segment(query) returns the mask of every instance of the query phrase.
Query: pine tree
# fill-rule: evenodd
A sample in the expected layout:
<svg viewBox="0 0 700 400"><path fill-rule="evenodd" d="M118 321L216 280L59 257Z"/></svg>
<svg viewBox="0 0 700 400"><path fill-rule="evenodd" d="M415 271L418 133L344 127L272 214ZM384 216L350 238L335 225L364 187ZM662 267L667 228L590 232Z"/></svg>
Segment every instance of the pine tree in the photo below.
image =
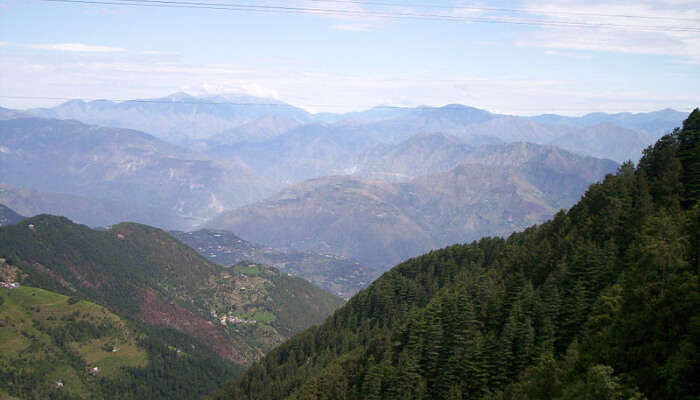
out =
<svg viewBox="0 0 700 400"><path fill-rule="evenodd" d="M682 202L685 209L690 209L700 198L700 110L696 107L683 123L683 127L678 134L678 139L679 143L678 150L678 157L683 168L683 183L684 189Z"/></svg>

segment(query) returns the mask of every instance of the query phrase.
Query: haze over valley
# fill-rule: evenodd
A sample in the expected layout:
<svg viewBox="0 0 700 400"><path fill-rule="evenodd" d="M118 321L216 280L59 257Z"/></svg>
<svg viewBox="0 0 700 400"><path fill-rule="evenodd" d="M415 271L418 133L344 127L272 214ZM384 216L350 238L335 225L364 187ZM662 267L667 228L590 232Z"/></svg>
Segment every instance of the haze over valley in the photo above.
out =
<svg viewBox="0 0 700 400"><path fill-rule="evenodd" d="M219 229L279 252L327 254L330 259L358 260L328 265L321 274L311 261L283 271L304 277L342 296L350 296L399 261L457 242L466 242L490 235L504 236L544 220L575 203L589 185L616 171L620 162L637 160L645 146L680 123L684 113L671 110L633 114L591 114L576 118L553 115L526 117L502 115L455 103L441 107L378 107L344 114L312 113L276 100L240 95L197 97L178 92L165 97L121 102L72 100L52 108L21 110L1 109L0 130L2 137L0 202L26 216L44 213L66 216L79 223L100 228L128 220L171 230ZM247 260L283 265L251 254ZM245 259L239 257L220 262L228 265Z"/></svg>

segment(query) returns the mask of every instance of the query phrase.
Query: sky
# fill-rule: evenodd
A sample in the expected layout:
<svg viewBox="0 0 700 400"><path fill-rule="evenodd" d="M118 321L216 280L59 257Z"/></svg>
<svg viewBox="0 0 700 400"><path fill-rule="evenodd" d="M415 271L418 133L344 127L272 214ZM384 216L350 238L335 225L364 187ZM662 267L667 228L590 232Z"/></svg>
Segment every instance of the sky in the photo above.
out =
<svg viewBox="0 0 700 400"><path fill-rule="evenodd" d="M499 113L526 115L549 113L581 115L591 112L644 112L668 108L684 111L700 106L700 0L520 1L349 0L96 0L88 1L0 0L0 106L19 109L52 106L73 98L122 100L160 97L182 91L195 95L242 93L279 100L316 112L344 112L366 109L378 105L403 106L463 104Z"/></svg>

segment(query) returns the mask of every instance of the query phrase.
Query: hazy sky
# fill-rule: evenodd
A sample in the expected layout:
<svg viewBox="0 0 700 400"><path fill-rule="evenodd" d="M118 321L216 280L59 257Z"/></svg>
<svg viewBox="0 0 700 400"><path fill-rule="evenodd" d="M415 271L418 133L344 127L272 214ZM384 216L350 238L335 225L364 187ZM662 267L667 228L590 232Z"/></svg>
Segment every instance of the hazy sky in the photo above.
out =
<svg viewBox="0 0 700 400"><path fill-rule="evenodd" d="M526 1L522 2L406 0L345 1L341 0L264 1L244 0L181 0L160 2L108 0L132 5L87 4L33 0L0 0L0 106L20 108L58 104L65 98L122 99L161 97L180 90L193 94L245 93L274 98L315 111L349 111L381 104L407 106L461 103L497 112L526 115L549 113L579 115L593 111L648 111L669 107L684 111L700 105L700 1L669 0L647 1ZM182 1L224 5L225 10L162 6L184 5ZM273 6L255 11L248 6ZM143 8L135 3L161 6Z"/></svg>

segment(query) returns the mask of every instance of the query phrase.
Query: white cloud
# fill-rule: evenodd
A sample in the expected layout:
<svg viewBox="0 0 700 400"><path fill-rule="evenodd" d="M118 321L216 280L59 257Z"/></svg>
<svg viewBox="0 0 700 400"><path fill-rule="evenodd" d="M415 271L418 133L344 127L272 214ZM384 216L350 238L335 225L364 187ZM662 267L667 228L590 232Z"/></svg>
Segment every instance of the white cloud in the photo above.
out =
<svg viewBox="0 0 700 400"><path fill-rule="evenodd" d="M345 3L322 3L312 0L301 0L296 3L296 7L312 10L332 10L330 11L317 11L308 13L333 21L330 26L332 29L348 31L355 31L368 32L376 30L379 27L388 23L388 19L380 14L383 11L388 11L384 8L371 10L358 3L349 2ZM401 11L392 6L391 11L396 12Z"/></svg>
<svg viewBox="0 0 700 400"><path fill-rule="evenodd" d="M338 30L355 31L366 32L370 32L374 30L374 26L370 24L362 23L347 23L343 24L337 24L331 25L332 28Z"/></svg>
<svg viewBox="0 0 700 400"><path fill-rule="evenodd" d="M584 27L542 26L516 42L518 45L551 49L643 54L673 56L700 65L700 34L697 22L700 18L700 9L697 2L682 1L646 0L629 1L623 0L600 1L578 0L561 0L548 2L531 1L525 7L531 14L552 23L588 24Z"/></svg>
<svg viewBox="0 0 700 400"><path fill-rule="evenodd" d="M127 50L117 47L95 45L91 45L79 43L56 43L52 44L31 44L24 46L33 49L57 51L74 52L106 53L115 52L122 52Z"/></svg>
<svg viewBox="0 0 700 400"><path fill-rule="evenodd" d="M554 50L548 50L544 53L551 56L562 57L578 59L584 59L588 60L593 58L593 55L589 54L585 54L574 52L569 52Z"/></svg>
<svg viewBox="0 0 700 400"><path fill-rule="evenodd" d="M143 55L162 56L180 56L180 54L176 52L164 51L150 50L146 50L148 51L140 51L137 53Z"/></svg>

